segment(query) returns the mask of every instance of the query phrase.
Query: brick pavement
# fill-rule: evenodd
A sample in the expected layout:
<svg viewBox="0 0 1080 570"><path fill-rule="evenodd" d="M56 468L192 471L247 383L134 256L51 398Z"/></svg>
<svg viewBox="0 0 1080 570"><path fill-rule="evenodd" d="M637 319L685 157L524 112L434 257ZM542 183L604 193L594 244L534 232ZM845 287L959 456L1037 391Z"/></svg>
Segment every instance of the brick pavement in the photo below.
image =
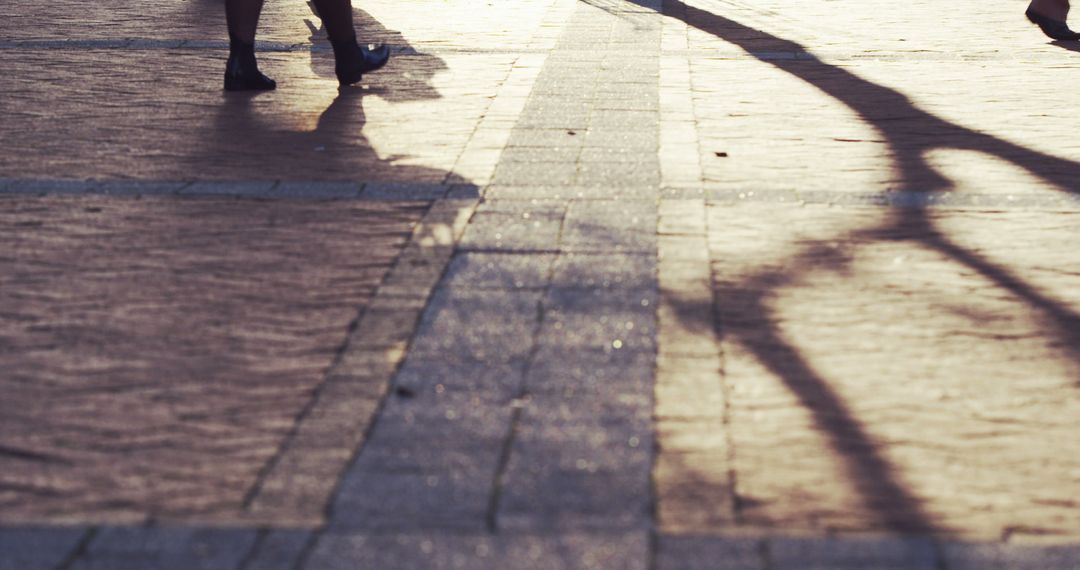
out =
<svg viewBox="0 0 1080 570"><path fill-rule="evenodd" d="M708 568L1077 568L1075 412L1080 300L1073 270L1080 170L1068 107L1074 52L1042 41L1013 7L968 2L948 15L936 3L836 5L822 1L541 0L509 3L423 1L422 7L372 0L356 11L367 39L391 42L397 58L362 89L335 91L330 57L303 2L267 4L262 61L282 85L275 94L223 98L216 82L223 46L218 2L193 1L150 16L111 1L80 9L79 19L23 1L6 8L0 43L0 112L0 221L10 227L0 308L4 313L3 405L0 568ZM176 68L156 89L140 89L164 63Z"/></svg>

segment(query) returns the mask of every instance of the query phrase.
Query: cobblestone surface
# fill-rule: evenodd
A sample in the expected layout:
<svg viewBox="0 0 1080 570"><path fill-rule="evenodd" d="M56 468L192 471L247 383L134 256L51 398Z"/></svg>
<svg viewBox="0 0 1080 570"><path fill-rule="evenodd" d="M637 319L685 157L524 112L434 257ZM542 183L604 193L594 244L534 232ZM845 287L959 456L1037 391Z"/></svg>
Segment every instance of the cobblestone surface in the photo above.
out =
<svg viewBox="0 0 1080 570"><path fill-rule="evenodd" d="M1073 45L1046 43L1015 5L917 0L899 10L882 2L655 0L367 0L355 10L362 41L388 41L396 57L358 89L335 90L331 53L305 2L267 3L259 59L281 88L258 96L222 96L219 83L225 45L219 0L195 0L170 6L40 4L17 0L0 9L0 225L6 226L0 293L0 568L37 569L611 568L1066 569L1078 568L1076 426L1080 299L1074 260L1080 197Z"/></svg>
<svg viewBox="0 0 1080 570"><path fill-rule="evenodd" d="M106 521L119 523L176 518L212 518L242 511L247 494L337 355L345 331L367 303L423 213L425 205L384 202L280 202L233 199L110 198L101 196L32 198L0 197L0 223L3 227L0 345L3 428L0 432L0 518L4 523Z"/></svg>

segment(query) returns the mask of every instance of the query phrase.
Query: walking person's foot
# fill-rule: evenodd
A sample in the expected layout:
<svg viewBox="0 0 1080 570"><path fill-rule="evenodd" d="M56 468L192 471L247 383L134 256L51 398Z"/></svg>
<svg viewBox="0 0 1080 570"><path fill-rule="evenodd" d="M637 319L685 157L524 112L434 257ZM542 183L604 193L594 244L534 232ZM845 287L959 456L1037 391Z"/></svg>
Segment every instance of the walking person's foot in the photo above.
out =
<svg viewBox="0 0 1080 570"><path fill-rule="evenodd" d="M1067 18L1070 6L1068 0L1032 0L1025 14L1028 19L1042 30L1044 34L1053 39L1065 41L1080 41L1080 34L1071 30L1067 24Z"/></svg>
<svg viewBox="0 0 1080 570"><path fill-rule="evenodd" d="M348 41L342 42L331 42L335 52L335 72L341 86L347 86L359 82L362 78L363 74L380 69L388 62L390 51L388 47L384 45L373 46L370 48L361 46L357 44L354 37Z"/></svg>
<svg viewBox="0 0 1080 570"><path fill-rule="evenodd" d="M224 79L224 90L232 91L272 90L276 88L276 82L259 71L255 55L253 43L245 42L234 37L230 37L230 53L227 61Z"/></svg>
<svg viewBox="0 0 1080 570"><path fill-rule="evenodd" d="M244 61L244 57L230 56L227 62L224 80L224 90L229 91L253 91L272 90L276 88L276 82L260 72L253 58L249 61Z"/></svg>

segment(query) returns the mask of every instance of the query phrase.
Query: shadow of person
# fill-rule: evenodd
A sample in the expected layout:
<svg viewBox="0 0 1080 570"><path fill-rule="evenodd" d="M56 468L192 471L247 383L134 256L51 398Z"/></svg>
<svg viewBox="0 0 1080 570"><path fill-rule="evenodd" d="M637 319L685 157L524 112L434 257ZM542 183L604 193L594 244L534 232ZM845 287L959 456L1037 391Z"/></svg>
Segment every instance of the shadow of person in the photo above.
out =
<svg viewBox="0 0 1080 570"><path fill-rule="evenodd" d="M417 51L410 47L403 35L398 31L387 28L365 11L353 7L354 22L361 44L380 43L391 46L393 55L388 65L379 71L377 76L373 75L376 85L393 85L393 89L384 89L379 92L380 97L394 103L441 98L433 84L433 79L436 74L447 69L445 62L439 57ZM320 77L335 78L333 57L325 31L314 5L310 0L307 4L315 19L303 19L310 32L309 40L313 47L311 51L311 70Z"/></svg>
<svg viewBox="0 0 1080 570"><path fill-rule="evenodd" d="M405 58L394 56L386 67L365 77L363 86L339 88L330 102L330 85L336 85L332 52L321 28L306 20L312 39L320 44L311 50L310 68L327 83L306 88L300 95L290 89L304 80L303 75L281 78L279 90L271 93L225 93L216 111L211 127L187 158L187 169L199 179L216 180L347 181L418 183L424 184L469 183L465 179L448 171L400 163L408 157L397 155L380 156L363 132L365 122L364 97L375 95L393 104L442 98L432 81L437 72L447 69L446 63L437 56L417 53L399 32L387 28L365 12L354 9L358 34L364 41L386 43ZM202 11L193 11L193 17L208 18L205 9L209 3L220 4L220 0L199 0ZM312 121L312 110L327 104L316 120ZM297 55L286 53L278 56L294 62ZM295 65L285 65L295 73L299 71Z"/></svg>
<svg viewBox="0 0 1080 570"><path fill-rule="evenodd" d="M1076 52L1080 52L1080 42L1072 41L1065 41L1058 40L1050 42L1050 44L1061 48L1070 51Z"/></svg>
<svg viewBox="0 0 1080 570"><path fill-rule="evenodd" d="M380 156L362 131L365 121L363 101L368 89L351 87L339 89L332 101L320 114L312 129L305 114L283 115L262 96L243 94L227 94L217 109L212 129L201 142L198 152L189 157L190 167L197 170L200 177L215 180L356 181L406 182L441 184L452 178L450 172L428 167L396 164L403 157L398 155Z"/></svg>
<svg viewBox="0 0 1080 570"><path fill-rule="evenodd" d="M416 50L400 31L388 28L366 11L353 7L353 18L358 40L362 45L383 43L391 48L392 56L387 66L364 79L365 84L373 86L379 96L393 103L441 98L432 81L438 73L449 69L440 57ZM316 76L336 81L333 55L320 18L313 4L307 1L311 17L302 19L309 32L307 46L296 46L296 38L291 32L288 20L298 16L264 11L262 28L271 28L271 37L276 32L278 38L272 49L264 43L264 35L258 36L257 51L261 59L264 51L293 52L309 51L310 68ZM214 34L225 45L224 0L188 0L174 12L190 31L202 38L206 30L220 30Z"/></svg>

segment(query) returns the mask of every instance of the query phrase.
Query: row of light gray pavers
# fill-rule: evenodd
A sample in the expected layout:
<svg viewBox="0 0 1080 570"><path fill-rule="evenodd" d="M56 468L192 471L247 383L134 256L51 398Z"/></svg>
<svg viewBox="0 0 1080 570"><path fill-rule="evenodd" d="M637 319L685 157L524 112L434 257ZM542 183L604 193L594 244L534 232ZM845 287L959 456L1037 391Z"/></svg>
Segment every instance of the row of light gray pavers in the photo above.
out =
<svg viewBox="0 0 1080 570"><path fill-rule="evenodd" d="M474 199L479 196L479 189L473 184L439 184L383 182L320 181L143 181L121 180L104 181L19 179L0 179L0 194L96 194L121 196L160 195L199 196L230 196L280 198L398 200Z"/></svg>
<svg viewBox="0 0 1080 570"><path fill-rule="evenodd" d="M575 569L738 570L1072 570L1080 567L1080 546L1045 546L984 543L936 542L926 538L782 538L658 537L654 542L647 532L620 535L591 532L552 534L506 532L496 535L480 532L374 532L346 535L303 530L205 529L179 528L104 528L96 529L0 529L0 570L251 570L424 569L433 568L571 570ZM321 542L332 546L333 557L311 558L312 547Z"/></svg>
<svg viewBox="0 0 1080 570"><path fill-rule="evenodd" d="M573 199L608 199L621 196L624 192L613 188L540 185L503 186L495 183L483 189L471 184L446 184L383 182L317 181L137 181L124 180L98 181L0 178L0 195L213 196L228 196L262 198L390 200L476 199L485 196L499 197L511 191L523 196L555 196ZM651 189L649 194L665 199L702 199L722 203L755 202L794 205L822 204L835 206L913 208L989 208L1015 210L1080 210L1080 195L1065 193L879 192L775 190L742 190L676 187Z"/></svg>

